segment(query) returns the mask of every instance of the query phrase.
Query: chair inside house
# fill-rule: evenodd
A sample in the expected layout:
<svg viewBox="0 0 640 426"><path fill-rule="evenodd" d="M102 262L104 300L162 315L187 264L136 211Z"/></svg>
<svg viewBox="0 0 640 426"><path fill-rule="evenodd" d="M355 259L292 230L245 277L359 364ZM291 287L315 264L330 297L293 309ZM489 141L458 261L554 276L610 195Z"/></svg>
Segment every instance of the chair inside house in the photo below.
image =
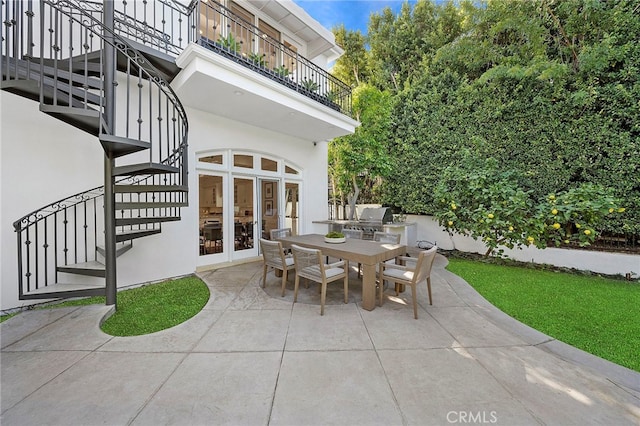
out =
<svg viewBox="0 0 640 426"><path fill-rule="evenodd" d="M262 287L264 288L266 284L266 277L268 269L269 268L282 271L282 279L281 283L282 289L281 296L284 296L288 274L288 271L295 269L294 260L291 255L285 255L283 248L282 243L278 241L272 241L260 238L260 245L264 263L263 268Z"/></svg>
<svg viewBox="0 0 640 426"><path fill-rule="evenodd" d="M234 228L235 250L242 250L247 248L247 238L246 229L244 224L240 222L234 222Z"/></svg>
<svg viewBox="0 0 640 426"><path fill-rule="evenodd" d="M362 239L363 237L363 230L349 229L344 229L340 232L342 232L345 237L345 238Z"/></svg>
<svg viewBox="0 0 640 426"><path fill-rule="evenodd" d="M324 308L326 297L327 284L342 279L344 288L344 304L348 303L348 261L344 260L329 264L324 264L322 250L301 247L296 245L291 246L294 259L296 272L294 292L294 304L297 300L300 278L304 278L321 284L321 307L320 314L324 316Z"/></svg>
<svg viewBox="0 0 640 426"><path fill-rule="evenodd" d="M203 227L203 241L204 245L203 249L204 253L202 254L217 253L222 252L222 247L223 239L222 228L220 224L210 225L208 224Z"/></svg>
<svg viewBox="0 0 640 426"><path fill-rule="evenodd" d="M396 297L399 295L399 284L409 285L412 289L412 297L414 314L414 318L418 320L417 307L417 285L426 279L429 300L429 304L432 305L431 283L430 274L437 250L437 245L428 250L421 251L416 258L402 256L398 259L411 263L407 265L402 265L383 263L379 263L379 282L382 284L385 280L395 282ZM382 306L383 302L384 285L379 285L379 305Z"/></svg>

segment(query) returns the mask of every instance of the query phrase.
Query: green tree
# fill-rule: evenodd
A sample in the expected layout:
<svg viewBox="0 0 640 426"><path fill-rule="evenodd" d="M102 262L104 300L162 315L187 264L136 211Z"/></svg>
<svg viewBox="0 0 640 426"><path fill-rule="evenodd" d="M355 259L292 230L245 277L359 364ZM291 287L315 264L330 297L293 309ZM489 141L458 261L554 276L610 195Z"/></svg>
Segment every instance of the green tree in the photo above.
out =
<svg viewBox="0 0 640 426"><path fill-rule="evenodd" d="M346 199L351 207L350 214L352 219L355 211L355 205L362 191L367 200L371 200L378 190L381 178L388 175L390 170L389 153L386 144L390 131L389 120L391 105L391 97L389 93L368 85L361 85L354 90L353 109L357 120L363 123L356 130L354 134L334 139L329 145L329 170L334 196Z"/></svg>
<svg viewBox="0 0 640 426"><path fill-rule="evenodd" d="M349 30L348 31L343 24L333 28L333 32L335 36L337 44L343 48L345 52L336 62L333 68L332 74L350 86L355 87L368 79L370 73L368 68L367 59L367 54L365 45L366 41L360 30L353 31Z"/></svg>

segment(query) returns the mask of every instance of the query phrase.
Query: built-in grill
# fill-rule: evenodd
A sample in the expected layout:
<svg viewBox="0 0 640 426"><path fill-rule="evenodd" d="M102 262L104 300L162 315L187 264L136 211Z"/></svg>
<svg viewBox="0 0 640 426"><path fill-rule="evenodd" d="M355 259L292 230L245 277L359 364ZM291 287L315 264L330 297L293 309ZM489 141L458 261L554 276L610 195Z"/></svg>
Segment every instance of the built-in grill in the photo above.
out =
<svg viewBox="0 0 640 426"><path fill-rule="evenodd" d="M374 234L376 231L383 232L383 224L392 223L393 221L393 216L390 209L387 207L381 207L377 208L364 208L360 216L358 221L351 221L343 222L342 229L354 229L363 231L363 239L373 239Z"/></svg>

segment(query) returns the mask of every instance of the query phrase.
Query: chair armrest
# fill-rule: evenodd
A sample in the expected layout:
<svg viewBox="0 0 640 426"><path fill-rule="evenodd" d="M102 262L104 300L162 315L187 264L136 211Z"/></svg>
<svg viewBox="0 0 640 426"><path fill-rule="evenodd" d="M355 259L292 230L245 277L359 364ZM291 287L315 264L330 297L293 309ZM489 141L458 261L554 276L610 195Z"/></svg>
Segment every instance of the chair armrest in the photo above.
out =
<svg viewBox="0 0 640 426"><path fill-rule="evenodd" d="M326 263L325 268L339 268L345 266L345 261L343 260L329 264L327 264Z"/></svg>
<svg viewBox="0 0 640 426"><path fill-rule="evenodd" d="M403 265L392 264L390 263L386 263L382 262L384 263L380 263L380 270L383 271L385 270L383 269L393 269L405 271L410 270L412 270Z"/></svg>

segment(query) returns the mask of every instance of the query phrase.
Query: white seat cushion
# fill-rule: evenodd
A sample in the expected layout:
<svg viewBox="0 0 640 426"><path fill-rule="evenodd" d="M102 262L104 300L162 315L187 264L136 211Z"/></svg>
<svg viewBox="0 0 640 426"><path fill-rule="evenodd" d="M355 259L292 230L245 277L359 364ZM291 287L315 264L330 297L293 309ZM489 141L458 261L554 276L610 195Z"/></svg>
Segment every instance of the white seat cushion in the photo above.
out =
<svg viewBox="0 0 640 426"><path fill-rule="evenodd" d="M341 274L344 273L344 269L340 268L328 268L330 269L325 269L325 273L327 278L330 278Z"/></svg>
<svg viewBox="0 0 640 426"><path fill-rule="evenodd" d="M415 272L411 271L396 269L389 268L384 270L384 275L391 277L398 278L406 281L410 281L413 279L414 273Z"/></svg>
<svg viewBox="0 0 640 426"><path fill-rule="evenodd" d="M315 278L319 281L322 280L321 276L320 267L316 265L304 268L300 271L302 276L306 275L311 276ZM342 273L344 273L344 269L340 268L326 268L325 271L326 277L329 278L333 277Z"/></svg>

